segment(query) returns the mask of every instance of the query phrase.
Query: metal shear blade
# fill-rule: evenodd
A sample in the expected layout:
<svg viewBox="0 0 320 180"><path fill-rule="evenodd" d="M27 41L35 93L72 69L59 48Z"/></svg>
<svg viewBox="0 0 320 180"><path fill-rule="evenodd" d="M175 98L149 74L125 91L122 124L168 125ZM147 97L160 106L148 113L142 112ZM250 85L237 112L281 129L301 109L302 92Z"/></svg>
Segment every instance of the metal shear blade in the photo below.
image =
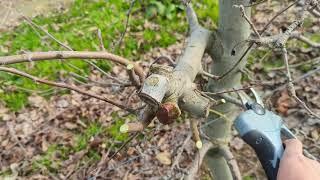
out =
<svg viewBox="0 0 320 180"><path fill-rule="evenodd" d="M252 100L249 96L249 95L242 91L241 90L238 94L242 103L244 106L245 107L248 109L247 107L248 103L249 105L255 102L260 105L264 108L264 105L262 100L256 91L252 88L249 89L253 95L255 99L255 101Z"/></svg>

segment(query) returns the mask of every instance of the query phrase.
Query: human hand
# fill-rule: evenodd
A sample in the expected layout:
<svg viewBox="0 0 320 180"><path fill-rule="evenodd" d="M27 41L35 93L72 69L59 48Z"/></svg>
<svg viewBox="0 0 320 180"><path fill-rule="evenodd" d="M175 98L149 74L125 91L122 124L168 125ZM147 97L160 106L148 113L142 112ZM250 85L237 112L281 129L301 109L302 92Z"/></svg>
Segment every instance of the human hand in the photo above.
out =
<svg viewBox="0 0 320 180"><path fill-rule="evenodd" d="M316 161L312 160L308 158L303 155L303 149L302 144L299 140L295 139L291 139L284 142L285 146L285 150L282 158L280 162L279 169L277 177L277 180L320 180L320 164Z"/></svg>

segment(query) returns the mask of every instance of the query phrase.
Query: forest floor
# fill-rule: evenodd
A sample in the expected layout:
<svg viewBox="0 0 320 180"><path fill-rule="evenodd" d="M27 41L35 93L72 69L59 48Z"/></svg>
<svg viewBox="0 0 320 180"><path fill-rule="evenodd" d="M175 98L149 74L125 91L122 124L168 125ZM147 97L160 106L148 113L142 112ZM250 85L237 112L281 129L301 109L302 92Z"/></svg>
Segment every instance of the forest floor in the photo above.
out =
<svg viewBox="0 0 320 180"><path fill-rule="evenodd" d="M190 138L189 118L181 120L169 126L162 125L156 120L124 149L112 159L108 158L127 140L130 134L119 134L119 127L126 122L135 120L134 116L128 115L121 110L104 102L84 96L74 92L61 93L54 87L54 95L42 97L38 92L33 90L26 98L27 104L16 110L12 110L8 104L0 103L0 178L17 179L122 179L130 180L137 179L182 179L186 174L196 156L197 151L194 143ZM260 48L253 51L249 57L247 67L248 73L244 74L243 85L260 84L254 87L264 96L271 95L266 104L283 117L285 122L303 143L306 149L316 157L320 159L320 121L310 117L302 107L290 98L285 88L286 77L280 52ZM319 66L320 49L312 48L295 40L290 40L288 47L291 68L298 96L305 101L315 113L320 114L320 72L304 76ZM239 165L244 179L265 179L263 172L254 152L239 138L234 129L230 147ZM116 85L101 86L88 82L89 86L71 79L69 82L105 97L123 102L130 106L136 108L142 105L133 88L120 88ZM165 47L150 47L141 57L140 63L147 73L150 64L153 60L162 55L166 55L176 60L183 50L185 37L180 34L175 42ZM259 30L267 23L266 17L271 17L285 5L276 3L262 4L254 8L253 21ZM310 16L301 29L305 35L320 43L319 20ZM295 14L296 8L292 8L288 13L277 18L268 30L269 34L278 33L282 27L286 27L295 17L287 14ZM110 79L103 76L99 71L90 69L88 77L91 81L110 83ZM126 70L119 66L113 65L110 73L120 79L127 79ZM201 179L209 179L204 166ZM203 62L209 65L212 60L205 55ZM152 30L156 31L158 26L144 22L144 26L157 26ZM201 127L205 126L208 122L201 120ZM8 88L3 85L0 90Z"/></svg>
<svg viewBox="0 0 320 180"><path fill-rule="evenodd" d="M67 9L71 4L74 0L57 0L53 1L49 0L43 0L39 1L35 0L0 0L0 18L1 16L0 25L0 32L3 31L7 31L20 24L21 20L21 16L20 13L21 13L28 17L33 17L39 15L46 15L46 16L50 15L50 12L53 12L57 10Z"/></svg>

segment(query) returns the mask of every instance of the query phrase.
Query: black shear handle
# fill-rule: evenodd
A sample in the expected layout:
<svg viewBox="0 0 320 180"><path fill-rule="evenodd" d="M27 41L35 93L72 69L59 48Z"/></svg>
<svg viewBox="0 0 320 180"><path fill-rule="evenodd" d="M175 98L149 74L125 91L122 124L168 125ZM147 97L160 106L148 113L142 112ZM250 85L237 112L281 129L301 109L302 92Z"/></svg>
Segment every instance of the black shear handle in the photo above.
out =
<svg viewBox="0 0 320 180"><path fill-rule="evenodd" d="M271 141L263 134L258 131L254 130L247 133L242 136L243 140L253 148L257 155L261 164L262 164L264 170L267 176L268 180L276 180L279 167L280 160L277 155L275 158L275 148Z"/></svg>

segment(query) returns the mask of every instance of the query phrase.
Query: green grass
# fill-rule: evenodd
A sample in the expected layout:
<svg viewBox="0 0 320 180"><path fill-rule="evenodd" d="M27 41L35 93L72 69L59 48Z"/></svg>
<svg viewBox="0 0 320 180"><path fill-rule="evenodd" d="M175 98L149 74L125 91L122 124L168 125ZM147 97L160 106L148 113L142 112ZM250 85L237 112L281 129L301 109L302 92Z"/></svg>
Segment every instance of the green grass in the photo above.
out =
<svg viewBox="0 0 320 180"><path fill-rule="evenodd" d="M245 176L244 175L243 180L251 180L256 179L250 176Z"/></svg>
<svg viewBox="0 0 320 180"><path fill-rule="evenodd" d="M101 29L104 44L108 51L113 50L113 44L117 42L125 27L126 14L130 6L129 1L109 0L98 0L94 1L90 0L76 0L67 12L53 14L49 17L38 16L33 19L35 23L43 27L54 36L61 41L69 45L75 50L87 50L94 51L99 50L99 42L97 36L97 29ZM131 13L128 31L121 46L114 49L115 53L133 60L143 60L141 55L155 47L166 47L176 42L177 38L176 34L186 34L187 26L184 11L180 1L176 0L154 1L156 0L145 0L141 1L136 1ZM36 32L27 23L23 23L12 31L0 34L0 56L18 54L22 52L35 51L66 50L49 38L41 31ZM34 83L30 80L0 72L0 98L11 110L16 111L27 105L27 97L31 92L22 91L21 88L29 90L48 90L50 87ZM90 72L90 68L83 61L77 60L69 60L68 62L85 72L72 68L69 64L57 61L55 62L37 62L32 65L26 64L13 65L18 69L26 71L30 74L52 80L60 80L57 78L66 77L66 72L75 72L81 74L86 74ZM218 13L218 5L217 1L205 0L200 3L195 3L195 8L201 20L211 19L214 23L217 19ZM112 67L109 63L97 61L97 64L103 69L107 71ZM154 24L156 28L148 26L146 24ZM8 88L13 86L20 88Z"/></svg>
<svg viewBox="0 0 320 180"><path fill-rule="evenodd" d="M74 137L74 142L75 140L74 146L69 146L58 144L53 144L49 146L47 151L38 156L32 163L32 169L30 173L35 172L44 168L52 173L56 172L60 169L63 162L64 161L69 159L69 156L77 152L87 149L90 143L91 138L96 136L101 135L101 136L106 135L106 128L101 125L101 123L93 122L89 124L87 128L82 131L83 132L79 131ZM89 160L98 161L101 157L99 153L95 149L89 148L87 154L82 159Z"/></svg>

